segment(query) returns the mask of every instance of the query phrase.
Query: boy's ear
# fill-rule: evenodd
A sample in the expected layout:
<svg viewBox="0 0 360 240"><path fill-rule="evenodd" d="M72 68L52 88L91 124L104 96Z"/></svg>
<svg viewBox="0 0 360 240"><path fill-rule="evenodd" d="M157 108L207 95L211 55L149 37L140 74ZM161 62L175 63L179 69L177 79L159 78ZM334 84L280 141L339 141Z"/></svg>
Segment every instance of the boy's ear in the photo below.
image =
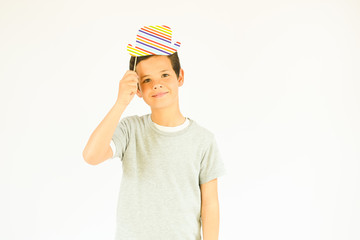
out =
<svg viewBox="0 0 360 240"><path fill-rule="evenodd" d="M140 90L139 91L139 86L136 93L139 98L142 98L142 94Z"/></svg>
<svg viewBox="0 0 360 240"><path fill-rule="evenodd" d="M179 74L179 78L178 79L179 85L177 86L182 86L184 82L184 72L182 68L181 67Z"/></svg>

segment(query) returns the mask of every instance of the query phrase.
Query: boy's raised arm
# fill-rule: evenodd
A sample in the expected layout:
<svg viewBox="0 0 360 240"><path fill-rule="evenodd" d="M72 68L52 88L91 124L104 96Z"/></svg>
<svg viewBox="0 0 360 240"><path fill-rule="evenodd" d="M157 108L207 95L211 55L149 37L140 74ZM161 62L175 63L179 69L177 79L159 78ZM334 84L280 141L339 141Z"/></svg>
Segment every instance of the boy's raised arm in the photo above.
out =
<svg viewBox="0 0 360 240"><path fill-rule="evenodd" d="M135 71L128 70L120 81L119 88L118 97L114 105L105 117L93 132L90 137L82 153L84 160L88 163L92 165L96 165L108 159L109 157L109 152L110 142L120 119L122 114L135 95L137 90L138 77Z"/></svg>

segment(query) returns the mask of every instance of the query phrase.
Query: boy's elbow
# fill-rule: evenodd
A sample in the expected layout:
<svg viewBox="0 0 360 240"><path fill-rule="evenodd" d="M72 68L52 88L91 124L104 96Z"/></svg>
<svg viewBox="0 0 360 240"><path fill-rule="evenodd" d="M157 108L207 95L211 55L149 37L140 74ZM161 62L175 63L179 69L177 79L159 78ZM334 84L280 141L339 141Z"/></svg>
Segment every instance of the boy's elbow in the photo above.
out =
<svg viewBox="0 0 360 240"><path fill-rule="evenodd" d="M107 152L103 154L99 154L93 155L95 154L89 154L86 150L86 148L83 152L83 158L85 161L86 162L91 165L97 165L111 158L113 154L112 155L112 150L110 146L109 145Z"/></svg>
<svg viewBox="0 0 360 240"><path fill-rule="evenodd" d="M85 162L91 165L96 165L99 163L95 161L94 162L94 158L90 157L88 153L87 153L85 149L82 153L83 158Z"/></svg>

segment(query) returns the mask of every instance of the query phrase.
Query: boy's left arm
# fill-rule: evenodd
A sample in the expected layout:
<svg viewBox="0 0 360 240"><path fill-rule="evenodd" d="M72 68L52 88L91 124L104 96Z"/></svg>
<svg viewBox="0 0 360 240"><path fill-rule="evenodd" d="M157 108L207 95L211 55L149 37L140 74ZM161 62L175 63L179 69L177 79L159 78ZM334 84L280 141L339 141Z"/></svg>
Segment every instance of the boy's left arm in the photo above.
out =
<svg viewBox="0 0 360 240"><path fill-rule="evenodd" d="M201 191L201 214L202 224L203 240L218 240L219 230L219 205L217 187L217 178L216 178L208 182L200 185Z"/></svg>

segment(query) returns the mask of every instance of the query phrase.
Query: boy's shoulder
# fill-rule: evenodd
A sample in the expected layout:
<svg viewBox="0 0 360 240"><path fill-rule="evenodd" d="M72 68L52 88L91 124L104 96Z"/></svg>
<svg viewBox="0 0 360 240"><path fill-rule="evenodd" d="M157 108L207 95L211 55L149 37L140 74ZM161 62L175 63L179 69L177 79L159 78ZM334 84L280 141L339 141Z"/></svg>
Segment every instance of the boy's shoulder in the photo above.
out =
<svg viewBox="0 0 360 240"><path fill-rule="evenodd" d="M132 124L138 124L142 122L144 123L145 121L145 117L149 114L146 114L141 116L137 115L133 115L125 116L120 119L119 123Z"/></svg>
<svg viewBox="0 0 360 240"><path fill-rule="evenodd" d="M214 137L214 133L207 128L205 127L201 124L194 120L190 118L189 118L192 122L192 123L195 127L196 131L198 131L202 135L209 138L210 137Z"/></svg>

